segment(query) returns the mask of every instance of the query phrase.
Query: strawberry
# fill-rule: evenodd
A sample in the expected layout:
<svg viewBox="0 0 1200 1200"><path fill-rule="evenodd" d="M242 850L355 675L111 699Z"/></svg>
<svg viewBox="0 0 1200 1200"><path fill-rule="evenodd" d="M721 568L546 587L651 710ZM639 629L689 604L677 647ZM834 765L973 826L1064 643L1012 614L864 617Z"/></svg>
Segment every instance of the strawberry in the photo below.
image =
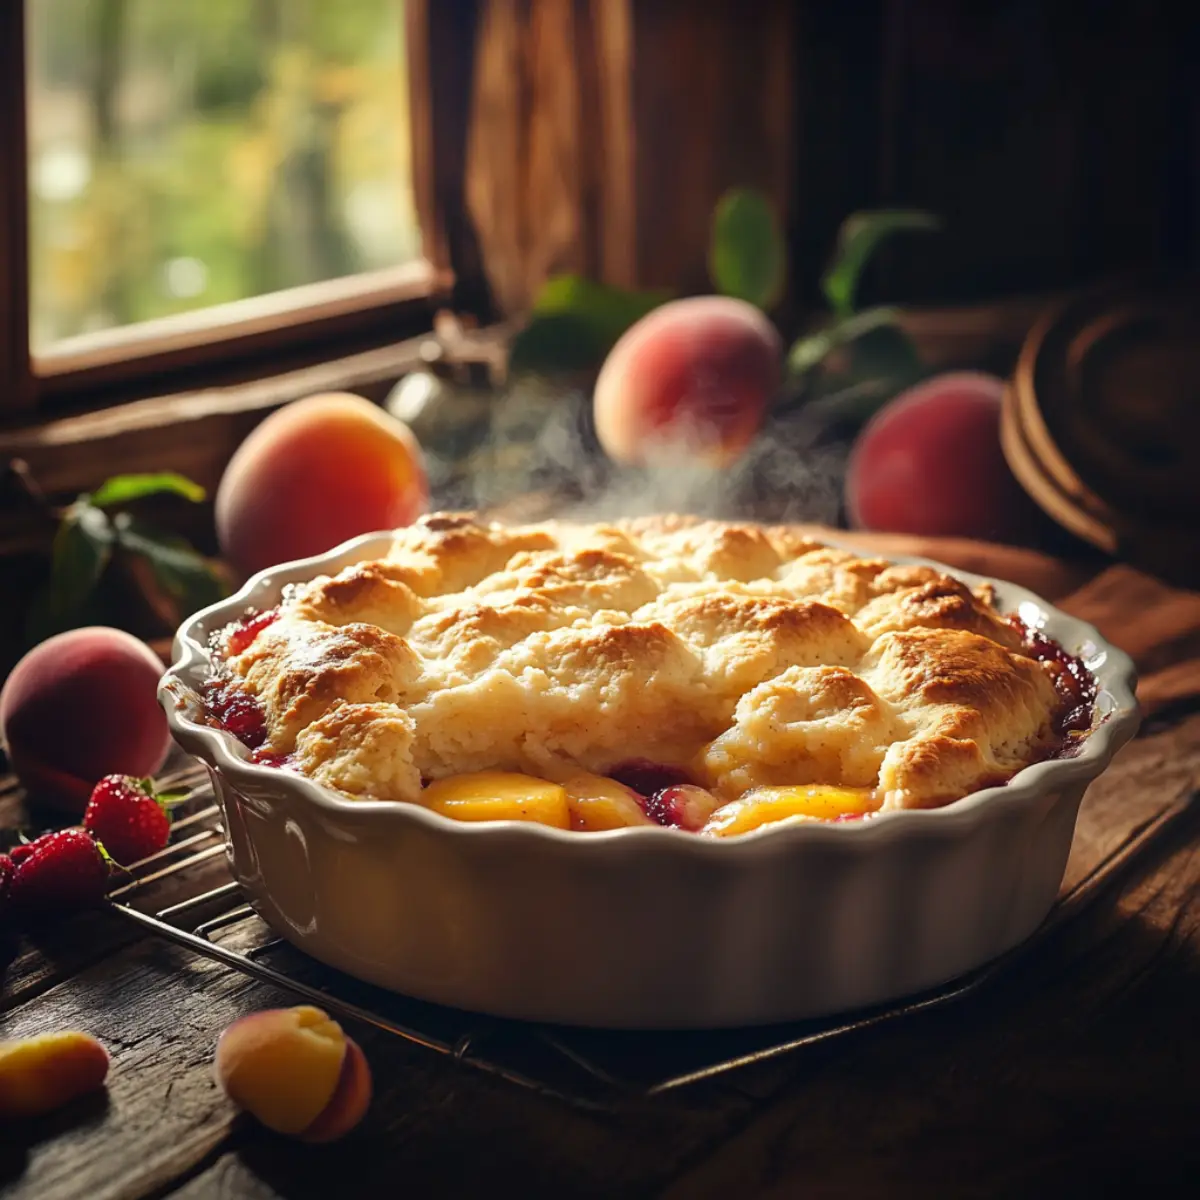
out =
<svg viewBox="0 0 1200 1200"><path fill-rule="evenodd" d="M13 846L7 854L14 866L18 864L31 853L34 842L24 842Z"/></svg>
<svg viewBox="0 0 1200 1200"><path fill-rule="evenodd" d="M52 836L57 830L51 830L31 840L21 842L13 846L6 852L15 867L20 865L41 843Z"/></svg>
<svg viewBox="0 0 1200 1200"><path fill-rule="evenodd" d="M0 923L1 925L8 907L8 895L15 869L12 859L6 854L0 853Z"/></svg>
<svg viewBox="0 0 1200 1200"><path fill-rule="evenodd" d="M109 873L109 865L104 853L88 833L78 828L71 828L39 837L16 868L8 888L8 905L15 914L27 919L56 915L98 903L104 897Z"/></svg>
<svg viewBox="0 0 1200 1200"><path fill-rule="evenodd" d="M157 794L152 780L119 775L109 775L96 784L84 814L83 827L97 839L116 862L126 865L141 861L167 846L170 830L170 818L167 802L178 798L176 793Z"/></svg>

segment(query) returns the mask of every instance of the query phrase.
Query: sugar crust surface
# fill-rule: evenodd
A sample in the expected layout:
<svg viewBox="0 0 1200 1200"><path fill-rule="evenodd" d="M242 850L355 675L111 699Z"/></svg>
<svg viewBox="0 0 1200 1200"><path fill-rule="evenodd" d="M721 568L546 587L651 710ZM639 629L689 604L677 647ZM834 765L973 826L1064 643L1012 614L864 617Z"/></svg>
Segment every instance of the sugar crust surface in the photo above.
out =
<svg viewBox="0 0 1200 1200"><path fill-rule="evenodd" d="M558 780L583 769L601 774L625 759L643 758L686 766L724 802L760 785L819 784L878 788L884 809L937 807L1009 777L1049 748L1059 701L1049 666L1025 654L1018 634L994 608L990 594L931 568L896 564L817 544L791 528L658 517L606 524L501 526L459 514L435 514L397 532L387 555L292 589L273 622L226 669L263 704L271 752L291 755L296 769L350 797L413 802L425 780L484 769L514 770Z"/></svg>

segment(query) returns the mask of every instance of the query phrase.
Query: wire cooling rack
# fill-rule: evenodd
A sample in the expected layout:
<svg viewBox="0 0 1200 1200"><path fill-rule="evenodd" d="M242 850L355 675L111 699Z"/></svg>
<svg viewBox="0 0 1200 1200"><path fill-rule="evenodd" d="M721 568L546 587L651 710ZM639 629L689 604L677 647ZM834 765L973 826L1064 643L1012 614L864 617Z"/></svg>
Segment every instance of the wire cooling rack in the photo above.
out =
<svg viewBox="0 0 1200 1200"><path fill-rule="evenodd" d="M424 1003L363 983L312 960L279 937L259 918L227 871L221 814L205 775L191 769L163 782L164 786L191 788L166 849L136 865L110 894L110 905L120 916L168 940L348 1018L362 1021L462 1063L580 1106L603 1109L624 1098L653 1098L716 1077L736 1091L745 1068L957 1002L978 992L1090 904L1119 873L1194 806L1195 795L1183 798L1144 824L1057 901L1047 920L1026 943L985 967L936 990L876 1009L837 1018L733 1031L662 1033L592 1031L501 1020ZM173 901L160 909L154 905L169 893Z"/></svg>

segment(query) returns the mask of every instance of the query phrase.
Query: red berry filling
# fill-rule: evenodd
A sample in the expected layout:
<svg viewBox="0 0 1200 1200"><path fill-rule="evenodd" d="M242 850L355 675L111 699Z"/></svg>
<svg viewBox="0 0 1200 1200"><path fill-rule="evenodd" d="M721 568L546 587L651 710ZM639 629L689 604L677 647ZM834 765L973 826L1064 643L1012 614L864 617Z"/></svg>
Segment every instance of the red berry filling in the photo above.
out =
<svg viewBox="0 0 1200 1200"><path fill-rule="evenodd" d="M651 798L657 793L675 786L695 783L689 773L681 768L644 759L633 759L619 764L608 772L609 777L638 793L642 798Z"/></svg>
<svg viewBox="0 0 1200 1200"><path fill-rule="evenodd" d="M679 828L684 827L686 814L684 803L684 795L679 789L678 785L673 785L657 791L648 797L642 798L641 806L648 817L661 826Z"/></svg>
<svg viewBox="0 0 1200 1200"><path fill-rule="evenodd" d="M291 759L290 755L265 750L260 748L251 753L251 761L257 764L278 769L283 769L290 765Z"/></svg>
<svg viewBox="0 0 1200 1200"><path fill-rule="evenodd" d="M1055 731L1064 738L1073 733L1087 732L1092 726L1094 704L1097 692L1096 681L1078 657L1070 654L1058 643L1014 617L1009 621L1023 637L1027 653L1032 657L1049 665L1056 689L1062 701L1062 707L1055 723Z"/></svg>
<svg viewBox="0 0 1200 1200"><path fill-rule="evenodd" d="M226 682L215 681L207 685L205 692L205 708L211 722L231 733L252 750L257 750L266 739L267 731L264 713L257 699Z"/></svg>
<svg viewBox="0 0 1200 1200"><path fill-rule="evenodd" d="M231 656L240 654L250 647L260 632L274 622L279 616L278 609L270 609L248 615L229 627L226 637L226 653Z"/></svg>

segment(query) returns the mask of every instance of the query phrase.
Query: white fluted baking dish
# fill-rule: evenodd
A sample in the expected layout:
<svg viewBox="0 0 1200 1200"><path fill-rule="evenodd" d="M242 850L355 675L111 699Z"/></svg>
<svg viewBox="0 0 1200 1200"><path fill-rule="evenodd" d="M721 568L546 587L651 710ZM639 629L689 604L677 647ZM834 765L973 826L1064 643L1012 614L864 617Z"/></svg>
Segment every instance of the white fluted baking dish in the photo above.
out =
<svg viewBox="0 0 1200 1200"><path fill-rule="evenodd" d="M412 804L347 800L294 772L255 764L233 735L204 723L201 688L212 672L208 637L246 611L273 607L285 587L385 553L389 533L356 539L328 554L261 572L229 599L198 613L181 628L159 693L177 742L208 766L224 813L232 871L268 924L311 956L362 979L425 1000L508 1017L614 1028L704 1028L782 1021L868 1006L939 984L982 964L1025 939L1043 921L1060 887L1083 792L1138 727L1133 663L1088 625L1062 613L1021 587L993 579L998 609L1015 613L1084 660L1098 683L1094 726L1077 756L1036 763L1010 780L939 809L885 812L866 822L769 826L733 839L708 839L660 827L585 834L522 822L463 823ZM922 559L896 558L896 562L927 563L975 585L983 578Z"/></svg>

